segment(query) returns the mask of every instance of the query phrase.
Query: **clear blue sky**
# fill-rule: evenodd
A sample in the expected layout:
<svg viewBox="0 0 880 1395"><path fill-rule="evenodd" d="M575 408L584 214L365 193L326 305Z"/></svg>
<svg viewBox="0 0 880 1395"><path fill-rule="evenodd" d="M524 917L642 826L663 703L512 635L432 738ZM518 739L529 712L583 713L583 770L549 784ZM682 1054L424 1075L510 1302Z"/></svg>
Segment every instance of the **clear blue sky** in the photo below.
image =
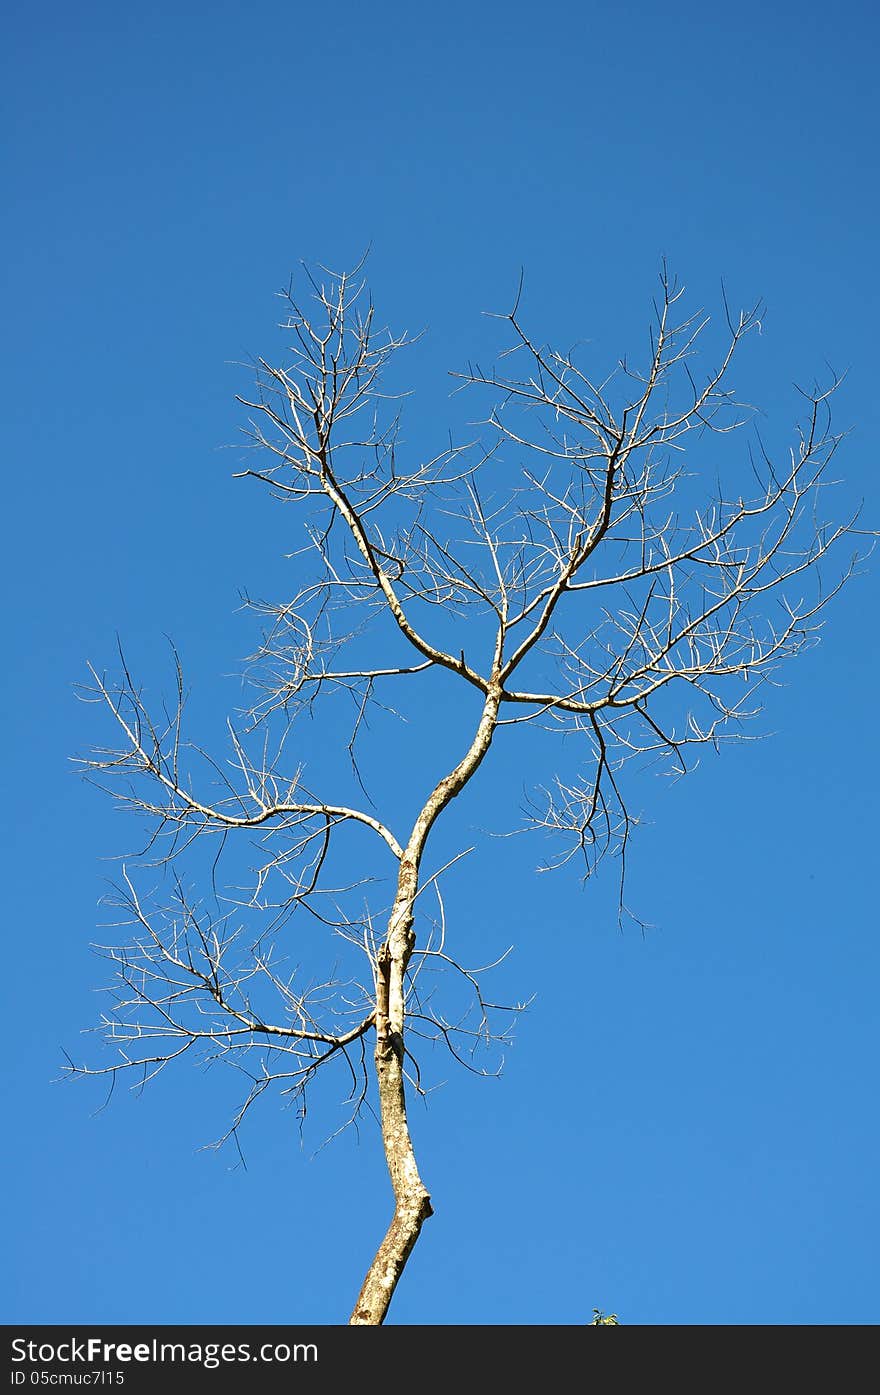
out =
<svg viewBox="0 0 880 1395"><path fill-rule="evenodd" d="M780 430L797 411L791 382L846 368L837 421L853 429L837 460L844 503L865 497L869 523L878 526L876 58L880 27L873 5L603 5L289 3L16 4L4 23L4 633L5 1092L3 1321L12 1322L344 1322L389 1213L390 1193L371 1121L320 1151L322 1107L301 1141L293 1114L265 1101L243 1137L248 1165L199 1147L217 1135L235 1101L227 1079L182 1068L136 1099L121 1089L102 1114L98 1089L52 1083L99 1013L106 967L91 954L104 879L139 833L72 772L70 758L100 733L72 693L87 661L111 663L117 630L153 689L165 682L164 634L173 634L208 725L236 695L224 681L253 639L237 608L240 588L282 595L290 516L232 477L247 374L236 363L278 350L276 293L303 258L345 268L370 244L369 276L381 317L398 329L429 330L405 369L413 434L443 438L450 370L486 342L482 310L506 308L524 266L528 320L543 338L589 338L610 363L645 332L660 258L665 255L699 304L715 311L722 276L733 301L767 300L763 334L746 349L748 387ZM394 1323L581 1323L598 1305L629 1323L874 1323L880 1318L877 1072L877 623L880 571L874 564L830 610L823 644L790 667L765 716L772 740L726 751L673 788L650 781L639 794L649 822L632 848L631 895L655 930L617 929L613 879L534 878L522 844L490 843L464 867L449 892L450 931L463 947L515 944L506 981L534 999L499 1081L482 1082L438 1062L430 1103L411 1107L417 1149L435 1207L390 1310ZM506 779L486 769L481 789L455 813L467 840Z"/></svg>

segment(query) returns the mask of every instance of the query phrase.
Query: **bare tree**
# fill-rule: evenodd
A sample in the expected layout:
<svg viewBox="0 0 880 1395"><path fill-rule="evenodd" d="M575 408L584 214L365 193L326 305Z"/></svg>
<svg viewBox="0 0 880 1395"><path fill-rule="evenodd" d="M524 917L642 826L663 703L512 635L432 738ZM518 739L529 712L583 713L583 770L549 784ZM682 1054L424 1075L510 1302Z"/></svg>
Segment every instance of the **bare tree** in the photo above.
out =
<svg viewBox="0 0 880 1395"><path fill-rule="evenodd" d="M604 852L620 856L622 914L626 857L635 820L628 795L629 762L643 757L684 773L700 748L739 735L757 708L756 689L815 637L821 612L854 567L854 558L828 590L820 584L821 561L857 524L823 522L821 492L840 437L831 428L830 402L838 381L807 392L796 447L780 461L750 432L727 484L711 479L723 438L738 434L752 416L728 383L736 351L759 322L760 308L725 319L721 349L708 371L698 365L707 319L681 311L682 291L664 270L644 361L622 361L599 382L574 353L557 353L529 335L517 304L501 320L510 344L490 373L471 365L455 384L485 400L475 439L424 462L405 460L396 405L382 390L383 369L405 341L378 327L360 275L310 277L309 302L285 296L290 349L282 365L259 359L247 433L257 463L241 472L296 508L298 533L314 564L298 594L281 603L248 601L261 618L262 639L247 671L254 699L229 730L229 761L191 743L184 724L186 688L176 653L176 698L170 710L153 711L121 656L116 680L93 671L89 696L109 708L116 736L85 762L88 773L152 826L143 862L162 869L171 893L157 899L126 869L118 900L133 931L125 943L104 949L113 966L114 1005L100 1026L116 1053L108 1065L70 1065L74 1073L150 1078L183 1055L222 1060L244 1073L247 1089L225 1138L234 1137L252 1104L273 1087L301 1101L319 1070L342 1068L352 1117L376 1100L396 1208L354 1305L352 1324L380 1324L431 1206L407 1125L407 1089L419 1089L418 1040L438 1038L466 1065L486 1071L480 1052L503 1040L519 1004L496 1005L446 929L438 869L427 875L425 855L432 828L481 767L499 730L535 724L580 738L579 772L551 771L527 812L533 824L558 838L551 866L579 858L590 873ZM363 787L357 754L369 712L402 685L423 684L441 671L475 696L479 714L461 739L460 757L430 788L408 830L390 808L380 817ZM310 790L301 753L287 764L301 717L331 713L326 740L347 751L362 800ZM304 921L358 961L350 974L335 965L309 981L283 958ZM237 837L260 850L245 888L221 881L220 869ZM195 900L176 869L207 842L212 894ZM428 983L438 968L468 991L468 1003L451 1013ZM351 704L351 726L340 739L340 701Z"/></svg>

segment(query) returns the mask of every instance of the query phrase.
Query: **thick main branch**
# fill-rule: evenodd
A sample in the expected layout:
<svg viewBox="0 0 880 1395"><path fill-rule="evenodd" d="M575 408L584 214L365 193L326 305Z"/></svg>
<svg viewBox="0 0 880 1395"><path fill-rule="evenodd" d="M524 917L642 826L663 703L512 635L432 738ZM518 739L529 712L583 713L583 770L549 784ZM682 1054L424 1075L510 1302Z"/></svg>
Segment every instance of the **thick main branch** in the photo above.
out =
<svg viewBox="0 0 880 1395"><path fill-rule="evenodd" d="M440 814L470 780L488 752L497 722L501 691L497 678L491 679L480 720L470 748L453 770L436 785L416 820L400 866L397 891L385 942L379 952L376 975L376 1033L375 1066L378 1086L383 1143L395 1200L395 1212L388 1230L370 1266L350 1320L354 1325L377 1325L383 1323L397 1283L426 1218L432 1214L430 1196L419 1174L406 1113L404 1028L406 1008L406 974L415 945L413 926L414 905L419 885L419 867L429 833Z"/></svg>

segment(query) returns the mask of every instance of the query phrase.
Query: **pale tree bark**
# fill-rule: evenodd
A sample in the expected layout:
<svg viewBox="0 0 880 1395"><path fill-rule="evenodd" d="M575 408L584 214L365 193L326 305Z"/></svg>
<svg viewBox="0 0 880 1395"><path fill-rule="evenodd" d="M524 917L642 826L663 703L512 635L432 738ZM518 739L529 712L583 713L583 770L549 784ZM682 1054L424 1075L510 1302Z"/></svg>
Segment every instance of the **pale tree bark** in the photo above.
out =
<svg viewBox="0 0 880 1395"><path fill-rule="evenodd" d="M407 1115L408 1093L420 1089L416 1051L427 1036L477 1072L526 1004L497 1005L482 990L485 973L449 944L439 880L452 863L425 873L432 829L486 760L497 732L533 723L577 739L580 769L555 771L535 786L531 823L562 844L547 868L579 860L588 875L605 852L621 859L620 910L632 828L626 782L632 760L649 758L683 774L693 752L741 736L762 683L814 639L824 607L855 568L855 557L827 587L820 566L836 543L857 533L857 512L840 523L821 522L819 508L840 436L832 432L829 403L837 383L805 393L806 411L795 448L779 461L758 442L729 488L715 483L697 506L683 453L741 430L750 417L726 381L740 344L758 323L758 309L726 320L725 341L710 369L698 377L692 365L706 319L674 316L682 293L665 270L644 367L623 364L599 384L571 357L538 345L522 327L518 304L501 320L512 340L500 371L457 374L463 387L493 396L477 441L405 467L381 374L404 340L376 330L363 287L345 276L310 281L318 307L313 316L287 293L292 348L286 367L259 360L248 436L265 464L242 472L303 513L302 539L315 558L315 572L283 603L248 600L265 627L248 673L258 694L238 724L229 722L230 762L225 763L187 738L183 671L175 653L176 701L157 716L120 655L120 675L112 681L94 670L90 696L110 712L117 739L85 760L87 772L153 828L139 874L124 869L118 900L132 929L129 941L104 948L114 968L114 1004L99 1028L117 1053L109 1064L70 1064L73 1074L148 1079L184 1056L230 1063L247 1081L243 1100L221 1139L236 1143L249 1109L269 1090L303 1103L316 1074L342 1073L352 1121L370 1106L377 1112L395 1207L349 1319L355 1325L381 1325L432 1203L417 1161ZM395 812L367 804L358 758L367 714L382 694L440 674L481 701L457 762L429 789L407 837ZM301 721L342 697L352 701L350 794L309 789L302 759L286 764ZM349 955L345 972L283 967L291 949L314 954L315 929ZM420 976L436 970L465 990L469 1007L453 1016L420 990ZM205 848L210 897L197 899L176 871ZM161 900L138 889L149 867L170 870L172 891ZM257 866L232 864L221 891L218 876L243 838L258 843ZM363 890L372 878L387 878L389 901L374 907ZM429 893L436 899L438 920L424 910Z"/></svg>
<svg viewBox="0 0 880 1395"><path fill-rule="evenodd" d="M368 1271L351 1318L351 1324L382 1324L395 1289L424 1221L432 1214L431 1200L418 1171L406 1114L404 1064L405 1056L406 974L415 945L413 915L423 849L432 825L449 802L464 788L487 754L496 725L500 703L500 683L494 674L472 745L456 768L436 786L417 820L401 863L398 891L385 943L378 957L375 1061L384 1147L395 1198L395 1211L389 1229Z"/></svg>

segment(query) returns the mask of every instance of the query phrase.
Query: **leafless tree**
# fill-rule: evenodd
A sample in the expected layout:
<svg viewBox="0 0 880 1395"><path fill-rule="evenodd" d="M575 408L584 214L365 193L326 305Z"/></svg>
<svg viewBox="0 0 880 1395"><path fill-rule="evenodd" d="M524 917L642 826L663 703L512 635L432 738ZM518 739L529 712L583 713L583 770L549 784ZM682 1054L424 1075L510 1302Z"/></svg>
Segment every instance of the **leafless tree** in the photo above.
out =
<svg viewBox="0 0 880 1395"><path fill-rule="evenodd" d="M240 473L295 507L298 536L315 564L299 593L281 603L248 601L261 618L261 643L247 670L254 700L228 729L230 747L222 758L192 744L185 728L185 684L176 654L176 698L170 709L153 710L120 653L119 677L94 676L88 695L108 709L115 736L85 762L89 774L151 825L144 864L164 868L165 898L141 890L144 873L124 872L118 900L132 935L105 950L113 966L114 1006L100 1024L115 1052L109 1064L70 1064L74 1073L150 1078L184 1055L222 1060L244 1072L245 1095L225 1137L234 1136L253 1103L272 1087L302 1100L318 1071L340 1066L347 1078L351 1118L376 1101L396 1208L354 1305L352 1324L380 1324L431 1206L407 1123L407 1089L419 1089L418 1042L433 1036L474 1069L487 1070L478 1052L504 1039L519 1004L496 1005L445 923L438 868L428 876L424 855L433 827L484 763L498 731L531 723L579 738L579 772L552 770L527 813L558 841L550 866L579 858L588 873L605 852L620 857L621 893L634 817L627 792L630 761L644 757L684 773L700 748L739 735L757 708L756 689L816 636L820 615L855 565L845 560L828 590L820 581L822 560L857 524L823 522L822 491L840 436L832 431L830 405L837 381L803 394L803 418L794 448L781 461L763 446L729 383L734 357L760 321L760 306L732 318L724 302L721 348L709 369L699 366L708 319L682 311L682 291L664 270L645 353L598 380L575 353L559 353L530 336L517 304L499 319L510 343L491 372L474 365L453 377L480 402L474 439L424 462L407 460L396 401L383 392L383 369L405 341L378 327L360 275L308 274L307 300L285 296L289 350L282 364L258 360L247 434L257 462ZM310 790L301 750L287 763L302 717L333 713L325 739L347 750L359 782L358 745L372 707L390 702L398 685L423 684L441 671L475 695L479 714L461 739L460 757L430 788L410 829L389 811ZM328 954L326 975L307 980L284 964L303 922L364 966L344 974ZM221 885L219 870L237 837L260 849L248 887ZM213 898L194 899L178 872L183 857L209 844ZM428 981L438 968L468 991L468 1003L451 1014ZM744 442L727 484L714 477L723 436ZM351 727L340 737L340 700L351 704Z"/></svg>

